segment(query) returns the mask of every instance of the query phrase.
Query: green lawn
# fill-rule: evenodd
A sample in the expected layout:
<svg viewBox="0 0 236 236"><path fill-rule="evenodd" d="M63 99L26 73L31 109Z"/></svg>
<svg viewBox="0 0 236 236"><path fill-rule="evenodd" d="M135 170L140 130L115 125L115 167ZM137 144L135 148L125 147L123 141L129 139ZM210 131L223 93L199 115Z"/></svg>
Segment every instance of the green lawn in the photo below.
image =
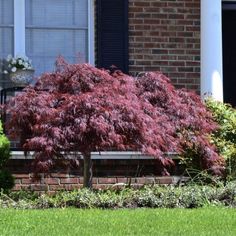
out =
<svg viewBox="0 0 236 236"><path fill-rule="evenodd" d="M191 210L185 209L139 209L131 210L127 209L123 210L92 210L70 209L33 210L24 210L0 209L0 235L12 235L16 236L23 235L58 235L95 235L173 235L197 235L212 236L223 235L225 236L236 235L236 209L216 208L204 208Z"/></svg>

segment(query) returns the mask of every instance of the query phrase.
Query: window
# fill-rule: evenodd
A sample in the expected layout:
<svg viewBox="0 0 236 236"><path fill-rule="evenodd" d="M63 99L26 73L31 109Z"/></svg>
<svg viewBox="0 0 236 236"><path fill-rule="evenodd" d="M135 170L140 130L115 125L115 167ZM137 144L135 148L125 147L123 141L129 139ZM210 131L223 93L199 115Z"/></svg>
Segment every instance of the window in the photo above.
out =
<svg viewBox="0 0 236 236"><path fill-rule="evenodd" d="M0 58L4 58L5 57L9 54L12 54L13 52L13 20L14 22L13 13L13 0L1 0L0 3Z"/></svg>
<svg viewBox="0 0 236 236"><path fill-rule="evenodd" d="M55 59L59 54L63 55L69 62L74 63L79 59L76 56L82 61L88 61L88 0L46 0L43 5L41 0L26 0L26 53L32 60L39 73L52 70Z"/></svg>
<svg viewBox="0 0 236 236"><path fill-rule="evenodd" d="M49 0L45 1L37 0L0 0L0 58L6 57L7 54L12 53L14 48L14 54L25 54L31 59L36 71L36 76L46 71L52 71L54 66L55 58L59 55L63 55L67 61L74 63L80 61L94 64L94 58L93 7L93 0Z"/></svg>

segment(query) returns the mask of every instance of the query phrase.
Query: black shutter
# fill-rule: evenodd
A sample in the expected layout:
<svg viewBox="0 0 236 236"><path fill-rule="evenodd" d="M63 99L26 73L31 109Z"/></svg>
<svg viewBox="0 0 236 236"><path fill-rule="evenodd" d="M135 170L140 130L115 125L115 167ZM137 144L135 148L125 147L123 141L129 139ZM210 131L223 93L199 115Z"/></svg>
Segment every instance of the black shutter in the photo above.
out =
<svg viewBox="0 0 236 236"><path fill-rule="evenodd" d="M97 0L97 66L101 68L110 69L111 66L115 66L119 69L128 74L128 0Z"/></svg>

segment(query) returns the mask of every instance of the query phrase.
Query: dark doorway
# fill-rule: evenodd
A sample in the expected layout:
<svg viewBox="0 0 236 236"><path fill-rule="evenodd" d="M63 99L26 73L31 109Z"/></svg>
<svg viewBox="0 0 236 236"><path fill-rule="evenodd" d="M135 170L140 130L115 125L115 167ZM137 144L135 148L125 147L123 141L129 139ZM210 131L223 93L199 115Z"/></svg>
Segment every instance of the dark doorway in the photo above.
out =
<svg viewBox="0 0 236 236"><path fill-rule="evenodd" d="M225 2L224 4L223 2L222 22L223 42L223 76L224 98L224 102L229 103L233 106L236 107L236 2L234 3L229 3Z"/></svg>

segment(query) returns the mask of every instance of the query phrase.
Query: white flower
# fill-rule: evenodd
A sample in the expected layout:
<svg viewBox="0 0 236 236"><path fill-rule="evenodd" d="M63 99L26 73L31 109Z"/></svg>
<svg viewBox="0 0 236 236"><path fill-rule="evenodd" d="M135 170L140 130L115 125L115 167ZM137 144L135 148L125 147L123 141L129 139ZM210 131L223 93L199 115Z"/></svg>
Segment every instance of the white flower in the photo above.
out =
<svg viewBox="0 0 236 236"><path fill-rule="evenodd" d="M24 66L27 70L29 66L29 65L26 61L25 63L23 63Z"/></svg>
<svg viewBox="0 0 236 236"><path fill-rule="evenodd" d="M3 71L4 74L8 74L8 71L6 70Z"/></svg>
<svg viewBox="0 0 236 236"><path fill-rule="evenodd" d="M7 60L8 63L12 58L12 55L10 53L7 57L6 61Z"/></svg>
<svg viewBox="0 0 236 236"><path fill-rule="evenodd" d="M6 70L9 72L14 72L18 69L22 69L24 70L31 69L33 68L31 62L27 56L23 55L16 55L16 57L13 57L10 55L9 54L7 58L8 66L9 69Z"/></svg>
<svg viewBox="0 0 236 236"><path fill-rule="evenodd" d="M17 68L15 67L14 66L11 70L11 72L16 72Z"/></svg>
<svg viewBox="0 0 236 236"><path fill-rule="evenodd" d="M22 54L17 54L15 58L16 59L28 60L28 57Z"/></svg>

